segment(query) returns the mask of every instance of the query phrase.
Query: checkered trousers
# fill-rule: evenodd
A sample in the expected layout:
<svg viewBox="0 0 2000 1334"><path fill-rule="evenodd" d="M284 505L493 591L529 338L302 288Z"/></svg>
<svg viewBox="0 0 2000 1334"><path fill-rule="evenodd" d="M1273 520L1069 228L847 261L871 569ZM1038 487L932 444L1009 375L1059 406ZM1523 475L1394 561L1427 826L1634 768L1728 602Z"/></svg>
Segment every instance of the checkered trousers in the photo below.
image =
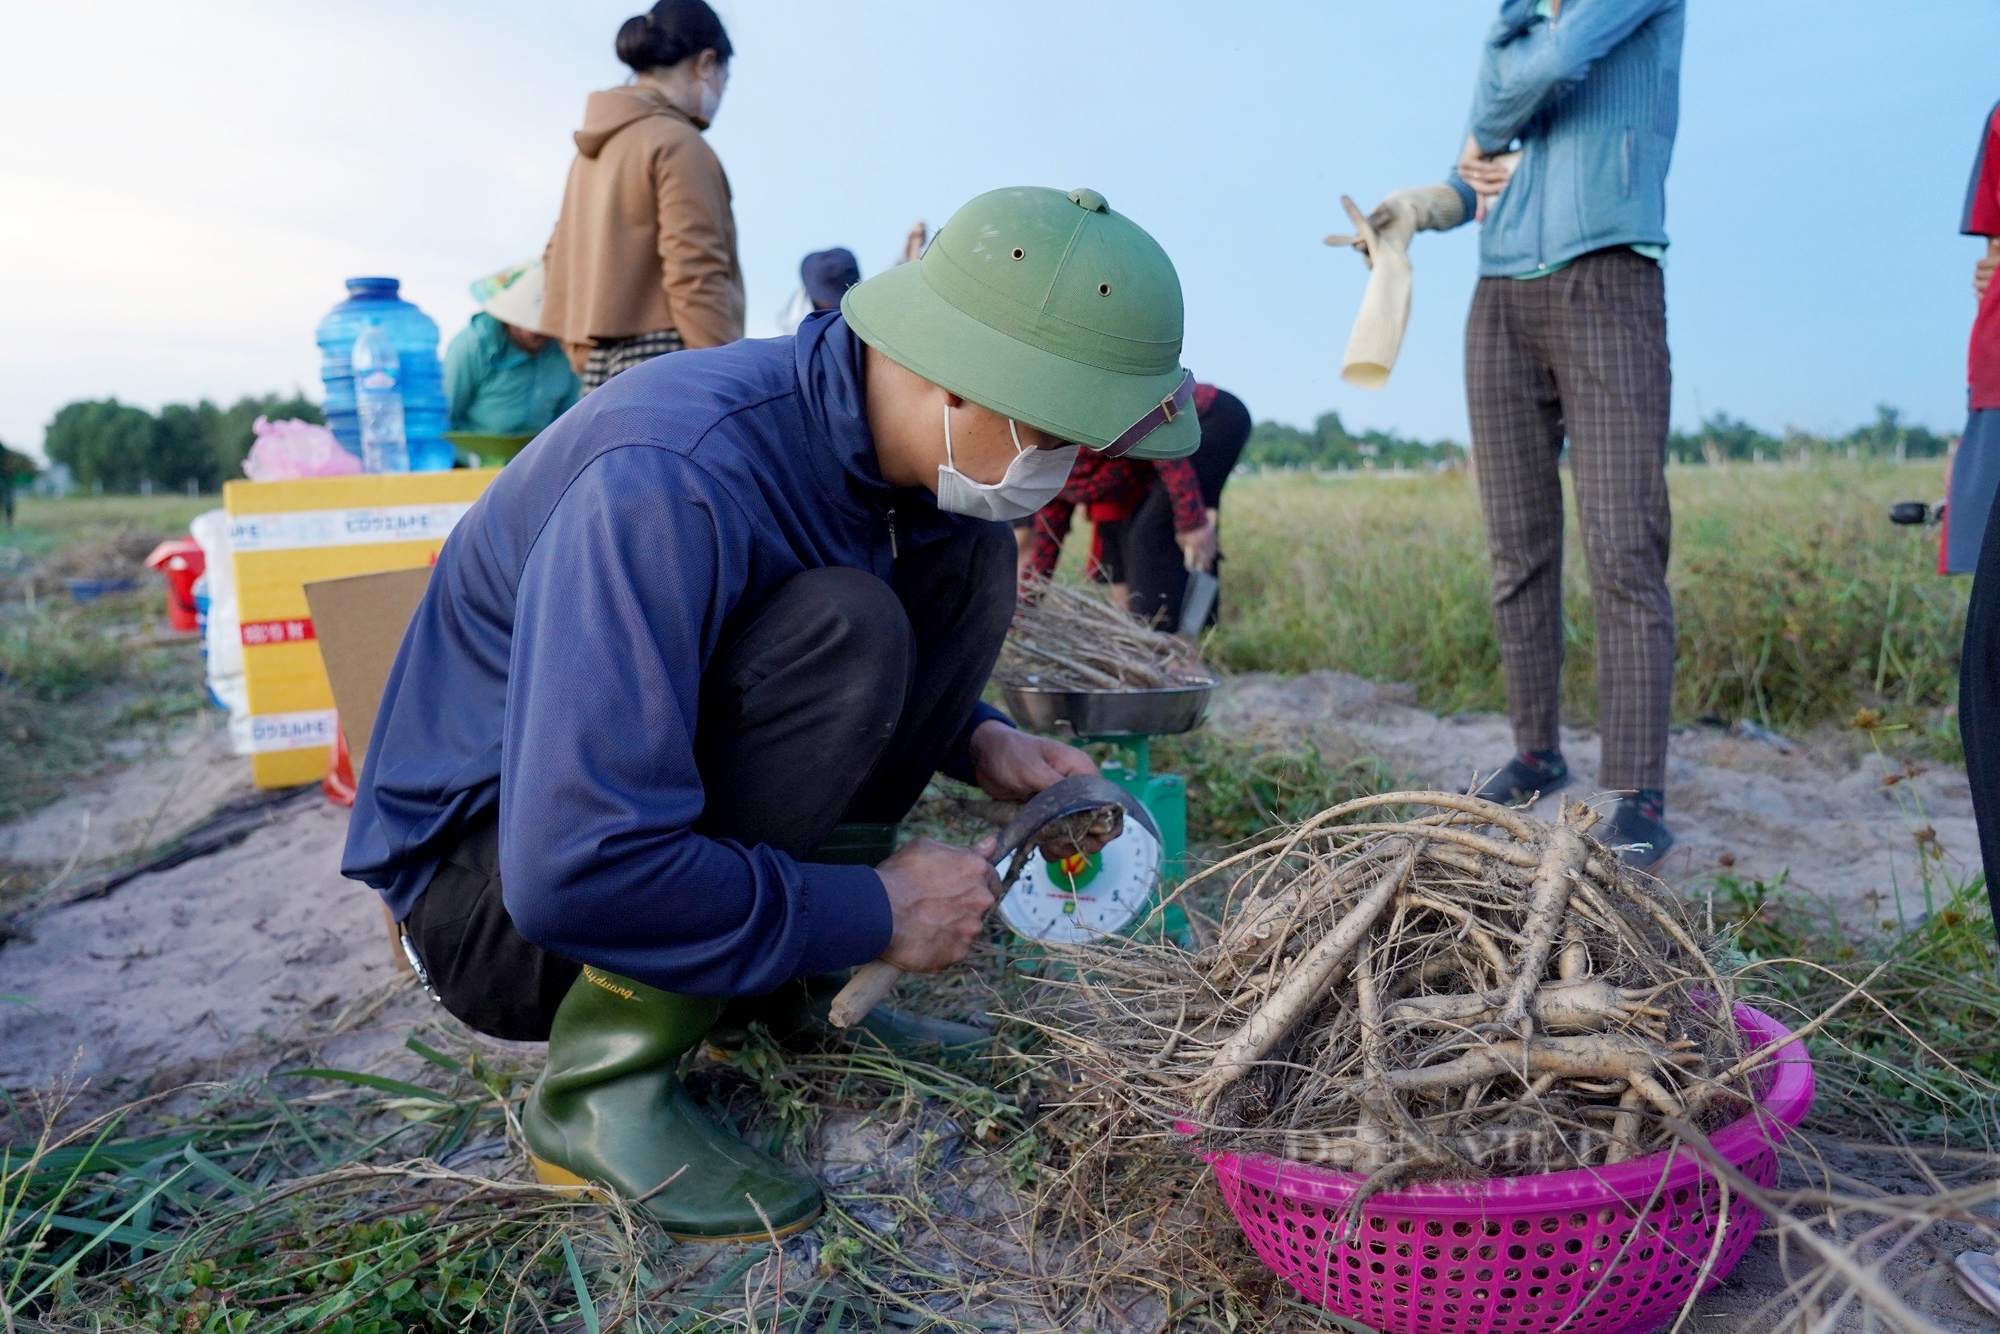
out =
<svg viewBox="0 0 2000 1334"><path fill-rule="evenodd" d="M617 374L658 356L683 350L685 346L677 330L667 329L619 339L599 340L590 350L580 380L584 393L593 390Z"/></svg>
<svg viewBox="0 0 2000 1334"><path fill-rule="evenodd" d="M1466 373L1475 465L1492 561L1492 596L1512 724L1521 750L1544 750L1558 745L1559 682L1564 642L1561 594L1564 514L1557 459L1567 436L1595 618L1603 788L1663 789L1675 649L1673 610L1666 580L1672 521L1664 469L1671 383L1662 272L1657 264L1623 246L1589 253L1553 274L1534 279L1482 278L1466 326Z"/></svg>

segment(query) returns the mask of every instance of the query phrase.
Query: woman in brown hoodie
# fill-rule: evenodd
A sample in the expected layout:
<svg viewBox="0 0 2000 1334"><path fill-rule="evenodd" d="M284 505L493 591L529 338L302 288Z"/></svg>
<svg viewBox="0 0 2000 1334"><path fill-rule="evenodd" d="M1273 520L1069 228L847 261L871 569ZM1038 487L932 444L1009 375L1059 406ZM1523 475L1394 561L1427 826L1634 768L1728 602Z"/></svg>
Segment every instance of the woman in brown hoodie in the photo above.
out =
<svg viewBox="0 0 2000 1334"><path fill-rule="evenodd" d="M732 49L722 23L703 0L661 0L648 14L627 20L617 34L616 54L636 72L633 83L590 94L557 225L545 252L547 288L541 331L561 340L587 392L625 369L663 353L725 344L744 336L744 293L728 182L717 156L702 137L722 100Z"/></svg>

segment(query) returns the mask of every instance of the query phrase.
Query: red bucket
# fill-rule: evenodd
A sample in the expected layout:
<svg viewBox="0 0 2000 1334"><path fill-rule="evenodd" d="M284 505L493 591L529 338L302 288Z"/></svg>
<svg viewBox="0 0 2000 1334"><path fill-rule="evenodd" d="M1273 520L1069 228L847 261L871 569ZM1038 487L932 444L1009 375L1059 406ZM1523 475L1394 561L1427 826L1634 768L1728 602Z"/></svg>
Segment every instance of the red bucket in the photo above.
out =
<svg viewBox="0 0 2000 1334"><path fill-rule="evenodd" d="M199 544L190 538L163 541L145 560L146 567L160 571L166 581L169 627L177 632L192 633L199 629L194 594L194 584L205 570L205 556Z"/></svg>

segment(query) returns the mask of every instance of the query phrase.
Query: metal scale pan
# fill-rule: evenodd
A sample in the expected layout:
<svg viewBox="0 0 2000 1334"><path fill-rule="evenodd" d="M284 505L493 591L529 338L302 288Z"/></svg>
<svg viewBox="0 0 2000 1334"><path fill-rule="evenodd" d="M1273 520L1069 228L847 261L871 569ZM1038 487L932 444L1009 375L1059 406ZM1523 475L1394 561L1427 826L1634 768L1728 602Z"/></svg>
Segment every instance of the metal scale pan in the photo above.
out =
<svg viewBox="0 0 2000 1334"><path fill-rule="evenodd" d="M1019 723L1033 731L1073 738L1116 738L1180 734L1193 730L1204 718L1217 684L1209 683L1161 688L1109 691L1044 689L1031 686L1006 686L1003 691L1010 713Z"/></svg>

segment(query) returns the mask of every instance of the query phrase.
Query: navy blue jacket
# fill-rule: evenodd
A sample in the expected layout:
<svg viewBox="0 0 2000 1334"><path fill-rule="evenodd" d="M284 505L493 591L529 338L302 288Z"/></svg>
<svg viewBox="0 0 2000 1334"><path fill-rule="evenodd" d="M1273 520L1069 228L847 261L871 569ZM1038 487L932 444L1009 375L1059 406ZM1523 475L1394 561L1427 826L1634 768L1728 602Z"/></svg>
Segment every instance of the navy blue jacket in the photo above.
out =
<svg viewBox="0 0 2000 1334"><path fill-rule="evenodd" d="M368 748L344 855L342 871L379 889L400 921L470 822L498 805L503 901L519 932L543 949L677 992L708 995L761 994L788 979L878 958L890 939L890 905L872 868L801 863L775 849L704 838L690 829L705 804L693 755L700 677L733 620L798 571L838 565L890 578L893 541L921 546L974 521L939 512L929 492L893 489L881 480L862 404L861 345L836 312L808 318L796 336L658 357L616 377L572 408L510 463L452 532L400 648ZM970 729L998 712L982 705L964 728L950 769L961 773Z"/></svg>

